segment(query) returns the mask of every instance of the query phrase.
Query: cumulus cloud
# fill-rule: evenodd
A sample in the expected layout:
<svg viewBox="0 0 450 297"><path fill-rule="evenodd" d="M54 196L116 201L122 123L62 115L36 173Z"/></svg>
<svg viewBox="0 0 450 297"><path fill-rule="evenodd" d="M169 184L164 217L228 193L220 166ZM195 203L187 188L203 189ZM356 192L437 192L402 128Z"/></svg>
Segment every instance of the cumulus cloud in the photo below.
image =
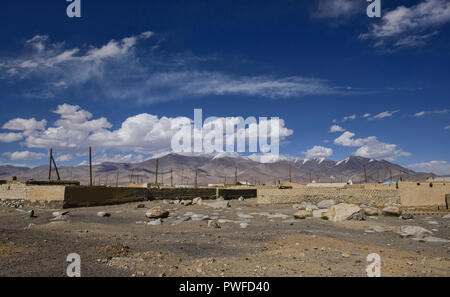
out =
<svg viewBox="0 0 450 297"><path fill-rule="evenodd" d="M99 152L107 150L115 150L126 154L119 158L119 154L110 158L111 161L127 158L137 158L136 154L147 155L170 151L172 147L172 137L179 132L186 133L184 128L188 128L189 136L191 131L192 119L185 117L160 117L151 114L143 113L125 119L119 128L113 130L111 125L106 118L94 119L91 113L76 105L63 104L58 106L54 113L58 114L60 118L51 126L42 130L34 130L26 135L22 144L29 148L47 149L51 147L56 151L67 155L59 156L61 162L67 161L72 157L67 154L83 154L91 144ZM253 135L252 131L261 131L268 125L268 135L272 133L269 119L260 118L259 122L249 123L238 130L229 137L233 137L239 133L243 134L247 140L258 135ZM207 136L220 121L224 128L220 134L225 140L227 125L235 125L242 119L237 117L230 118L218 118L214 121L205 122L203 126L203 136ZM282 140L293 134L293 130L286 128L284 119L278 119L279 127L272 132ZM7 123L14 123L17 121L13 120ZM104 160L111 154L105 155Z"/></svg>
<svg viewBox="0 0 450 297"><path fill-rule="evenodd" d="M20 152L10 152L4 153L4 155L9 157L12 161L25 160L38 160L43 158L47 155L42 153L38 153L27 151L22 151Z"/></svg>
<svg viewBox="0 0 450 297"><path fill-rule="evenodd" d="M338 125L335 125L331 126L331 127L329 131L330 133L343 132L345 131L345 129Z"/></svg>
<svg viewBox="0 0 450 297"><path fill-rule="evenodd" d="M313 158L328 157L333 155L333 151L331 148L327 148L322 146L314 146L314 147L305 152L303 152L306 158Z"/></svg>
<svg viewBox="0 0 450 297"><path fill-rule="evenodd" d="M18 141L22 139L23 139L23 135L20 133L0 133L0 142L6 143L10 143Z"/></svg>
<svg viewBox="0 0 450 297"><path fill-rule="evenodd" d="M440 160L442 161L433 161L421 163L412 164L408 166L410 168L417 171L427 172L434 173L440 175L450 175L450 164L449 162Z"/></svg>
<svg viewBox="0 0 450 297"><path fill-rule="evenodd" d="M205 63L210 59L202 57L194 57L189 54L178 53L174 55L166 54L157 54L144 48L144 43L153 42L153 32L146 32L139 35L111 41L101 46L86 45L69 49L64 42L56 43L51 41L49 37L38 35L25 44L33 49L14 58L0 59L2 66L0 78L18 84L25 80L30 84L22 95L26 97L52 98L76 93L82 95L87 95L95 99L111 98L117 100L131 100L135 103L150 103L196 97L234 95L259 96L273 99L282 98L296 98L305 96L347 94L353 93L351 89L331 85L328 81L319 78L298 76L282 77L271 75L244 76L215 71L206 70Z"/></svg>
<svg viewBox="0 0 450 297"><path fill-rule="evenodd" d="M17 118L12 120L11 120L6 123L2 126L2 129L4 129L16 131L21 131L28 132L37 130L41 130L45 129L47 123L46 120L37 121L35 118L27 119Z"/></svg>
<svg viewBox="0 0 450 297"><path fill-rule="evenodd" d="M450 130L450 125L447 126L443 128L446 130Z"/></svg>
<svg viewBox="0 0 450 297"><path fill-rule="evenodd" d="M450 22L450 2L446 0L425 0L415 5L408 7L400 6L384 14L380 24L376 23L372 24L368 32L360 35L360 39L367 40L373 40L375 47L388 48L398 48L423 46L430 38L438 34L437 30L442 26Z"/></svg>
<svg viewBox="0 0 450 297"><path fill-rule="evenodd" d="M75 159L75 156L71 154L61 154L63 155L58 155L55 160L58 162L67 162L71 161Z"/></svg>
<svg viewBox="0 0 450 297"><path fill-rule="evenodd" d="M352 153L356 156L378 159L383 159L391 161L404 156L410 156L411 154L400 149L394 144L390 144L379 141L377 137L372 136L365 138L354 138L356 134L351 132L347 131L342 134L342 135L335 139L334 144L347 147L359 147L356 152Z"/></svg>

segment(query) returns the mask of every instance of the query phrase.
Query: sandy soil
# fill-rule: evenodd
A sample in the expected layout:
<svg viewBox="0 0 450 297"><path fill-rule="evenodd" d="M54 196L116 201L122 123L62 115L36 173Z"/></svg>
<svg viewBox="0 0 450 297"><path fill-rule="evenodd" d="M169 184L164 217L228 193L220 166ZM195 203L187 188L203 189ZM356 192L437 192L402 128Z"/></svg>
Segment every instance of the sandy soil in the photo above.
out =
<svg viewBox="0 0 450 297"><path fill-rule="evenodd" d="M367 255L375 252L382 257L382 276L450 276L450 244L425 242L402 238L396 233L402 225L420 226L433 231L433 236L450 240L450 220L438 216L430 217L417 216L413 221L404 221L391 217L377 217L362 221L350 221L335 223L318 219L294 220L292 216L295 211L291 205L257 205L256 198L244 201L231 201L231 208L219 210L197 205L193 206L169 205L162 202L145 202L146 208L138 209L138 203L104 207L70 209L68 220L53 222L52 210L36 210L36 218L28 218L23 210L0 207L0 276L65 276L67 254L78 253L81 257L82 276L244 276L366 276ZM189 212L209 216L216 220L227 219L232 222L219 223L220 228L208 227L208 221L188 221L173 225L176 220ZM170 211L170 216L157 226L147 225L148 220L145 216L147 209L158 205ZM389 231L381 233L364 232L372 226L381 226ZM112 217L97 217L99 211L109 212ZM249 225L245 228L241 227L242 222Z"/></svg>

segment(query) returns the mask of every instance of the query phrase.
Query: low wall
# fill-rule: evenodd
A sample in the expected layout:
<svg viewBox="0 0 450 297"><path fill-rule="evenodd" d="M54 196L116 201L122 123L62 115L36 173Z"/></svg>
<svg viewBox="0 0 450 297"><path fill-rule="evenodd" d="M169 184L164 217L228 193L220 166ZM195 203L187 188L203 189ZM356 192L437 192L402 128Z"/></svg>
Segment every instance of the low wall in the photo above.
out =
<svg viewBox="0 0 450 297"><path fill-rule="evenodd" d="M228 189L220 188L216 190L218 192L217 196L225 198L227 200L237 199L241 197L248 199L249 198L256 198L257 196L257 189Z"/></svg>
<svg viewBox="0 0 450 297"><path fill-rule="evenodd" d="M17 200L23 200L27 199L28 193L28 188L25 183L17 182L6 182L8 183L0 184L0 199Z"/></svg>
<svg viewBox="0 0 450 297"><path fill-rule="evenodd" d="M253 198L257 197L257 189L235 189L213 188L162 188L160 189L150 189L148 194L149 200L160 200L164 199L168 200L175 199L193 199L199 197L206 199L213 199L218 197L222 197L228 200L237 199L241 197L248 198Z"/></svg>
<svg viewBox="0 0 450 297"><path fill-rule="evenodd" d="M63 208L94 206L109 205L133 202L145 201L148 197L148 189L140 188L126 188L104 187L73 186L72 186L65 187L64 203Z"/></svg>
<svg viewBox="0 0 450 297"><path fill-rule="evenodd" d="M445 198L447 194L450 194L450 183L432 182L424 182L420 183L414 182L399 182L399 190L401 198L401 202L403 206L412 207L422 207L431 206L444 207L446 206L446 202Z"/></svg>
<svg viewBox="0 0 450 297"><path fill-rule="evenodd" d="M388 188L370 189L366 189L363 187L345 187L343 188L309 188L287 189L258 189L258 203L264 204L271 203L299 203L304 201L306 202L317 203L323 200L332 199L336 200L339 203L364 204L379 207L383 207L387 205L399 205L401 201L399 191L394 187Z"/></svg>

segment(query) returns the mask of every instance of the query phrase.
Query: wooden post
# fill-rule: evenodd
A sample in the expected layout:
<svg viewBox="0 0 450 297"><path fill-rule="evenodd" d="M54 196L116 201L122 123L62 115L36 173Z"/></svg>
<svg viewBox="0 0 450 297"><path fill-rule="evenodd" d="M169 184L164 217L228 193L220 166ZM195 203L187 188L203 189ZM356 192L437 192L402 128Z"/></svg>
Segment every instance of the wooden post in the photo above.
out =
<svg viewBox="0 0 450 297"><path fill-rule="evenodd" d="M94 185L93 184L92 166L92 149L90 145L89 148L89 160L90 176L90 186Z"/></svg>
<svg viewBox="0 0 450 297"><path fill-rule="evenodd" d="M198 186L198 171L196 168L195 175L195 188L199 187Z"/></svg>
<svg viewBox="0 0 450 297"><path fill-rule="evenodd" d="M173 170L171 167L171 187L173 187L174 186L173 181Z"/></svg>
<svg viewBox="0 0 450 297"><path fill-rule="evenodd" d="M52 164L52 148L50 149L49 164L49 170L48 179L50 182L51 178Z"/></svg>
<svg viewBox="0 0 450 297"><path fill-rule="evenodd" d="M238 176L237 178L238 174L237 176L237 170L238 170L236 166L235 168L235 180L234 181L235 185L238 185Z"/></svg>
<svg viewBox="0 0 450 297"><path fill-rule="evenodd" d="M184 169L182 169L181 172L181 185L184 185Z"/></svg>
<svg viewBox="0 0 450 297"><path fill-rule="evenodd" d="M118 187L119 183L119 171L117 171L116 180L116 187Z"/></svg>
<svg viewBox="0 0 450 297"><path fill-rule="evenodd" d="M159 159L156 159L156 163L155 167L156 165L155 174L155 185L158 186L158 175Z"/></svg>
<svg viewBox="0 0 450 297"><path fill-rule="evenodd" d="M53 155L51 155L51 159L55 168L55 170L57 174L57 180L59 181L61 180L60 177L59 171L57 167L56 163L53 157Z"/></svg>

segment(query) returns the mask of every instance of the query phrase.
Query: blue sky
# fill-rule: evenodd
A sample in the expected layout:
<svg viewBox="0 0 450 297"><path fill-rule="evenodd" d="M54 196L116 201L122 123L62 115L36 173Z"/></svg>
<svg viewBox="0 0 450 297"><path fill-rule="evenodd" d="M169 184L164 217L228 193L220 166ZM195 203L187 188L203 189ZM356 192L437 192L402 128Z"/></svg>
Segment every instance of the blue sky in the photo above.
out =
<svg viewBox="0 0 450 297"><path fill-rule="evenodd" d="M326 157L337 161L353 155L390 160L417 170L450 175L450 115L449 111L450 45L450 3L444 0L396 1L382 0L382 19L367 18L365 0L273 1L120 1L82 0L82 17L70 19L66 14L67 2L62 0L36 1L20 1L4 0L0 10L1 39L0 44L0 95L2 106L0 119L0 164L36 166L46 162L48 148L53 147L61 165L77 165L84 161L87 145L95 146L96 160L139 161L170 149L170 137L176 129L179 117L193 118L194 108L203 108L204 117L280 117L286 132L280 148L282 154L299 157Z"/></svg>

